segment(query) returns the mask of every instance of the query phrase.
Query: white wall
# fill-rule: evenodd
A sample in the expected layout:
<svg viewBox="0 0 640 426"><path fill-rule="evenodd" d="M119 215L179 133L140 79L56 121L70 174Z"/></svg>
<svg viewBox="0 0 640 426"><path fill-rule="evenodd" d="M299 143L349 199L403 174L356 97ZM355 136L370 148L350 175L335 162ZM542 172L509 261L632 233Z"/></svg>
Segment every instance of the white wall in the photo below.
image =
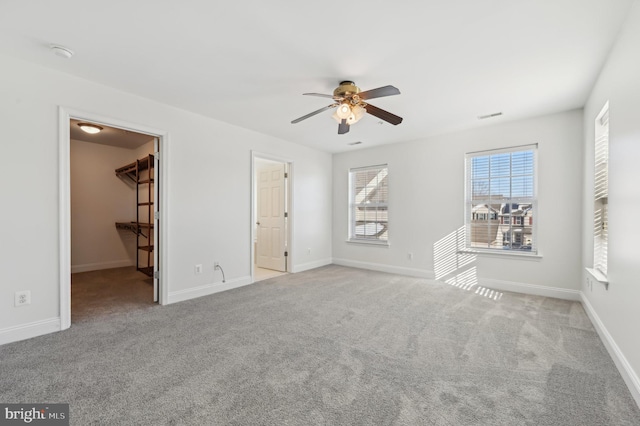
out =
<svg viewBox="0 0 640 426"><path fill-rule="evenodd" d="M136 238L133 232L115 229L115 222L124 222L135 221L135 188L130 182L124 181L115 175L114 170L135 160L135 150L73 140L71 140L70 164L71 174L70 188L71 192L71 259L72 273L133 265L135 261L135 252Z"/></svg>
<svg viewBox="0 0 640 426"><path fill-rule="evenodd" d="M58 106L62 106L169 132L169 142L161 148L169 164L165 171L169 208L163 215L168 227L166 253L168 257L167 274L162 281L169 291L170 302L220 290L220 272L214 274L213 261L219 260L224 269L229 286L245 284L250 281L250 201L251 149L291 159L294 164L293 215L295 219L291 260L296 269L331 262L331 158L328 154L250 131L29 63L0 55L3 77L0 81L0 117L3 133L0 160L1 199L0 256L0 343L27 337L51 330L59 320L58 177ZM13 308L14 293L20 290L32 290L32 305ZM194 264L203 263L203 275L194 275ZM306 247L313 248L311 256L306 254Z"/></svg>
<svg viewBox="0 0 640 426"><path fill-rule="evenodd" d="M464 158L466 152L538 143L539 175L538 181L539 209L537 220L539 254L543 257L535 260L500 256L479 256L471 266L476 266L476 278L486 286L575 299L579 297L581 227L580 221L582 162L582 110L568 112L519 121L487 126L473 130L407 143L384 146L334 155L333 176L334 185L333 234L333 256L335 262L344 264L428 277L434 277L434 245L464 225ZM387 163L389 168L389 248L347 243L348 225L348 170L352 168ZM414 253L413 261L409 259L408 253Z"/></svg>
<svg viewBox="0 0 640 426"><path fill-rule="evenodd" d="M638 223L640 203L640 53L640 4L636 0L617 42L591 93L584 110L584 166L583 241L582 262L584 267L593 267L593 201L594 139L594 121L604 104L609 100L610 124L609 203L609 240L608 277L610 284L608 291L596 281L591 288L586 286L587 274L582 270L582 287L586 305L595 320L599 324L603 339L607 343L615 361L619 364L636 400L640 405L640 340L638 332L640 321L640 230Z"/></svg>

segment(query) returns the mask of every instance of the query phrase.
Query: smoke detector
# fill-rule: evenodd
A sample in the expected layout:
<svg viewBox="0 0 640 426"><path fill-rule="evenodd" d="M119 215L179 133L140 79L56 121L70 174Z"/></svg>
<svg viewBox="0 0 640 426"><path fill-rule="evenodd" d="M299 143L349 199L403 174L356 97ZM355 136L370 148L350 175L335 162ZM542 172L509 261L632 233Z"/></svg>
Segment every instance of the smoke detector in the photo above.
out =
<svg viewBox="0 0 640 426"><path fill-rule="evenodd" d="M50 48L55 55L68 59L72 57L75 53L70 49L63 46L57 45L50 45Z"/></svg>

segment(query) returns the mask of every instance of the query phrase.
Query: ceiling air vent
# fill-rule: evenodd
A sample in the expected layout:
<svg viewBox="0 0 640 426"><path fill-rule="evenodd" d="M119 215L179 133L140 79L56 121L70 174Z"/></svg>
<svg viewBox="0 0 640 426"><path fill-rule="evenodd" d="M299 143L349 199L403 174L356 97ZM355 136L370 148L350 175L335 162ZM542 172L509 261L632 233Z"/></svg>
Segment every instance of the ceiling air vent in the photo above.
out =
<svg viewBox="0 0 640 426"><path fill-rule="evenodd" d="M495 117L500 116L504 113L501 112L497 112L495 113L484 115L478 116L478 119L481 120L482 120Z"/></svg>

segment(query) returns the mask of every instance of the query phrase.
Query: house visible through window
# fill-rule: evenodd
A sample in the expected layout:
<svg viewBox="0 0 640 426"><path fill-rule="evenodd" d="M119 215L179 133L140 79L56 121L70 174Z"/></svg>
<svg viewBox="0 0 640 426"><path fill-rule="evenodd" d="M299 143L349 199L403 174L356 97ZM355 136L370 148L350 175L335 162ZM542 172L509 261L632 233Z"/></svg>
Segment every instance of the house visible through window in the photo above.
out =
<svg viewBox="0 0 640 426"><path fill-rule="evenodd" d="M531 253L537 253L535 217L537 208L535 184L536 180L536 157L537 144L512 148L466 154L466 191L465 202L466 246L470 249L503 250Z"/></svg>
<svg viewBox="0 0 640 426"><path fill-rule="evenodd" d="M384 244L388 243L388 169L386 165L351 169L349 175L350 194L349 217L350 222L349 233L349 241L371 242Z"/></svg>
<svg viewBox="0 0 640 426"><path fill-rule="evenodd" d="M607 103L602 110L596 119L595 128L594 201L594 269L600 272L606 277L607 273L608 231L608 173L609 151L609 107Z"/></svg>

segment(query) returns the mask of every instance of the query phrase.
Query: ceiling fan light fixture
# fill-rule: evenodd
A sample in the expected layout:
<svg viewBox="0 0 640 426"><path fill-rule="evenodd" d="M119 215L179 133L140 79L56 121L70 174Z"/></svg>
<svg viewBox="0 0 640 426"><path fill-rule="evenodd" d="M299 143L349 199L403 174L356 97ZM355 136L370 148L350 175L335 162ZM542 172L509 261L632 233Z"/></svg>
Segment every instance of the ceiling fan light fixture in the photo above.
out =
<svg viewBox="0 0 640 426"><path fill-rule="evenodd" d="M349 124L353 124L357 122L363 117L366 112L366 109L359 105L356 105L351 108L352 113L350 115L347 119L347 123Z"/></svg>
<svg viewBox="0 0 640 426"><path fill-rule="evenodd" d="M348 103L343 103L338 106L338 107L336 111L337 116L341 119L348 119L351 114L352 114L351 107Z"/></svg>
<svg viewBox="0 0 640 426"><path fill-rule="evenodd" d="M352 81L342 81L338 87L334 90L333 95L318 93L305 93L302 95L314 96L333 99L334 103L324 107L291 121L293 125L325 111L336 108L332 116L339 124L338 129L338 135L349 133L350 125L358 122L365 114L369 114L379 119L394 125L402 124L403 118L370 104L370 99L396 95L400 95L400 91L395 87L390 85L380 87L362 92Z"/></svg>
<svg viewBox="0 0 640 426"><path fill-rule="evenodd" d="M84 132L91 134L96 134L103 130L103 127L94 124L86 123L81 123L83 122L77 124Z"/></svg>

